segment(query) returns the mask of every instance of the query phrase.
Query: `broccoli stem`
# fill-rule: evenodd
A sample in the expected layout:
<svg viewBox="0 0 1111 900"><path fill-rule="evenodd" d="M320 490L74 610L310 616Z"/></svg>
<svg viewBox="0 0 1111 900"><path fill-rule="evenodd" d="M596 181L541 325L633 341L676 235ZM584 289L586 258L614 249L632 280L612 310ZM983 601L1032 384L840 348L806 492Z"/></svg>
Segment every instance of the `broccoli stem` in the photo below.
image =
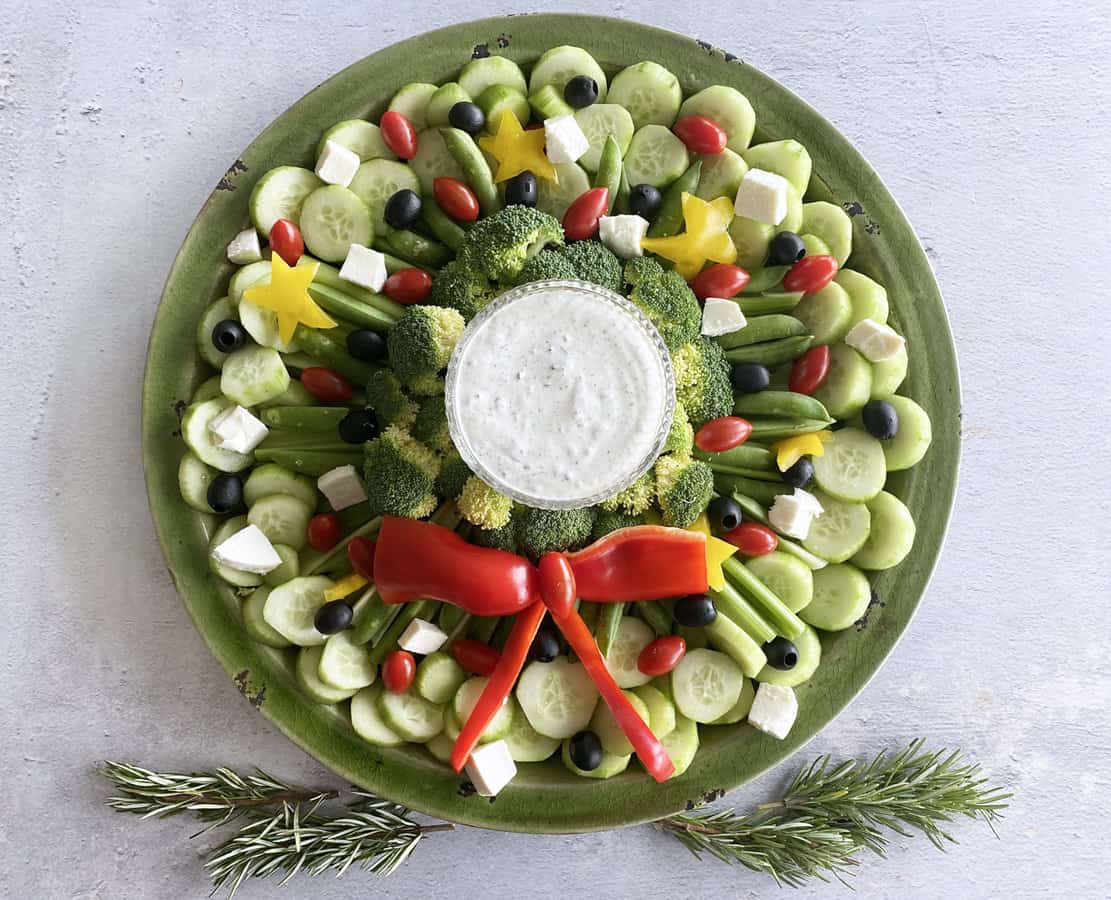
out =
<svg viewBox="0 0 1111 900"><path fill-rule="evenodd" d="M805 627L801 619L790 610L777 595L753 574L739 559L732 557L723 564L727 580L759 606L760 610L769 621L777 633L791 640L801 634Z"/></svg>
<svg viewBox="0 0 1111 900"><path fill-rule="evenodd" d="M704 629L711 645L730 656L740 667L746 676L754 679L766 663L766 657L761 648L749 635L728 617L719 615Z"/></svg>
<svg viewBox="0 0 1111 900"><path fill-rule="evenodd" d="M626 603L608 603L602 605L595 631L595 637L599 650L603 656L607 655L612 644L616 637L619 626L624 614Z"/></svg>
<svg viewBox="0 0 1111 900"><path fill-rule="evenodd" d="M722 589L708 591L714 600L719 614L727 616L759 644L763 644L773 639L777 633L774 627L727 581Z"/></svg>

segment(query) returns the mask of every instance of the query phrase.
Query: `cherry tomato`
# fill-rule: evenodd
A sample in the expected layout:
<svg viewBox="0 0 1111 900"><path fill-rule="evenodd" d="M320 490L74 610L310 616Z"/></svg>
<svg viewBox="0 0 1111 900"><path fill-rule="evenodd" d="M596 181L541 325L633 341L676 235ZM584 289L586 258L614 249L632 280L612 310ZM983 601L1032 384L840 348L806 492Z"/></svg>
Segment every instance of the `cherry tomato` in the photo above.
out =
<svg viewBox="0 0 1111 900"><path fill-rule="evenodd" d="M788 385L790 391L808 395L812 394L820 387L827 377L830 366L830 350L828 346L824 345L812 348L795 360L791 369Z"/></svg>
<svg viewBox="0 0 1111 900"><path fill-rule="evenodd" d="M637 668L641 673L651 676L663 675L673 670L684 656L686 651L685 640L679 635L668 635L654 640L644 648L638 657Z"/></svg>
<svg viewBox="0 0 1111 900"><path fill-rule="evenodd" d="M718 263L703 270L694 278L690 285L699 301L710 297L729 299L737 295L743 289L750 279L749 273L739 266L726 263Z"/></svg>
<svg viewBox="0 0 1111 900"><path fill-rule="evenodd" d="M565 616L571 609L576 598L576 588L574 574L567 557L562 553L547 553L540 558L538 567L539 571L540 592L544 603L556 619Z"/></svg>
<svg viewBox="0 0 1111 900"><path fill-rule="evenodd" d="M272 251L278 255L290 267L296 266L304 251L304 241L298 226L291 221L283 218L275 221L272 226L269 237L269 241Z"/></svg>
<svg viewBox="0 0 1111 900"><path fill-rule="evenodd" d="M388 111L381 116L380 123L381 135L388 148L398 157L405 160L412 159L417 149L417 136L414 127L407 117L396 111Z"/></svg>
<svg viewBox="0 0 1111 900"><path fill-rule="evenodd" d="M447 215L459 221L472 222L478 219L479 213L479 204L475 194L469 186L460 180L450 177L442 176L434 179L434 194L436 202Z"/></svg>
<svg viewBox="0 0 1111 900"><path fill-rule="evenodd" d="M699 428L695 435L694 442L697 448L706 452L717 453L731 449L745 442L752 432L752 424L744 418L733 416L724 416L707 422Z"/></svg>
<svg viewBox="0 0 1111 900"><path fill-rule="evenodd" d="M320 400L327 402L345 402L351 399L353 395L353 388L350 382L340 374L330 369L322 367L307 367L301 371L300 381L307 390Z"/></svg>
<svg viewBox="0 0 1111 900"><path fill-rule="evenodd" d="M374 572L374 563L376 548L376 542L368 538L360 536L352 539L347 546L347 555L356 573L373 582Z"/></svg>
<svg viewBox="0 0 1111 900"><path fill-rule="evenodd" d="M338 517L333 513L322 513L313 516L309 521L307 528L307 542L315 551L326 552L332 549L339 543L342 533L342 526Z"/></svg>
<svg viewBox="0 0 1111 900"><path fill-rule="evenodd" d="M427 297L432 287L432 277L424 270L417 268L406 268L392 274L386 279L383 290L387 297L405 305L409 305L419 303Z"/></svg>
<svg viewBox="0 0 1111 900"><path fill-rule="evenodd" d="M715 121L707 117L696 115L689 115L681 118L674 124L673 130L691 153L706 154L717 154L724 150L728 139L725 130Z"/></svg>
<svg viewBox="0 0 1111 900"><path fill-rule="evenodd" d="M605 187L596 187L585 192L576 199L567 210L563 218L563 226L568 240L584 240L595 236L598 230L599 220L606 212L609 199L609 189Z"/></svg>
<svg viewBox="0 0 1111 900"><path fill-rule="evenodd" d="M476 675L489 676L497 665L500 655L497 650L487 644L477 640L467 639L454 640L451 648L452 654L456 661L463 669Z"/></svg>
<svg viewBox="0 0 1111 900"><path fill-rule="evenodd" d="M750 557L763 556L777 549L778 543L778 538L772 530L761 524L753 522L746 522L724 535L725 540L739 548L740 552L744 555Z"/></svg>
<svg viewBox="0 0 1111 900"><path fill-rule="evenodd" d="M416 671L416 662L412 654L403 650L397 650L390 653L385 657L382 667L382 677L385 689L393 693L401 693L406 691L413 682Z"/></svg>
<svg viewBox="0 0 1111 900"><path fill-rule="evenodd" d="M793 264L783 280L784 291L792 292L801 291L807 293L813 293L819 291L828 285L836 275L839 267L837 261L834 257L827 255L808 256Z"/></svg>

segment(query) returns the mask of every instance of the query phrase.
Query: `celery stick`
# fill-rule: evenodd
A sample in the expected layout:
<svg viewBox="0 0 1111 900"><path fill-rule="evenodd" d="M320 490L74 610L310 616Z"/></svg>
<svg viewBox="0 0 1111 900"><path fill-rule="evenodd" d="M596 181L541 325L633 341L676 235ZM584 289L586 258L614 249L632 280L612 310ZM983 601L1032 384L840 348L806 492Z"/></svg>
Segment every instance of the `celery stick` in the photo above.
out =
<svg viewBox="0 0 1111 900"><path fill-rule="evenodd" d="M664 636L670 634L672 630L672 618L660 601L653 600L636 603L634 609L640 616L655 632L659 636Z"/></svg>
<svg viewBox="0 0 1111 900"><path fill-rule="evenodd" d="M723 564L727 580L757 604L776 632L790 639L797 637L805 628L803 621L790 610L777 595L753 574L739 559L732 557Z"/></svg>
<svg viewBox="0 0 1111 900"><path fill-rule="evenodd" d="M753 606L727 582L721 590L709 590L714 600L718 613L726 616L739 626L760 645L774 639L777 632Z"/></svg>
<svg viewBox="0 0 1111 900"><path fill-rule="evenodd" d="M471 620L467 632L467 637L484 643L490 643L492 637L497 627L501 617L497 616L474 616Z"/></svg>
<svg viewBox="0 0 1111 900"><path fill-rule="evenodd" d="M434 614L439 601L425 598L400 605L401 609L392 623L372 649L369 655L370 661L376 665L380 664L389 653L397 648L397 642L403 632L413 619L417 618L430 619Z"/></svg>
<svg viewBox="0 0 1111 900"><path fill-rule="evenodd" d="M607 654L616 636L618 627L625 611L625 603L608 603L603 604L594 633L599 650L603 656Z"/></svg>
<svg viewBox="0 0 1111 900"><path fill-rule="evenodd" d="M778 535L778 549L799 559L814 571L825 568L827 561L815 555L787 537ZM733 493L732 497L741 506L745 516L771 528L765 508L758 502L750 497L740 493Z"/></svg>
<svg viewBox="0 0 1111 900"><path fill-rule="evenodd" d="M730 656L739 665L746 676L755 677L766 664L766 657L761 648L756 642L728 617L719 615L704 629L711 645Z"/></svg>
<svg viewBox="0 0 1111 900"><path fill-rule="evenodd" d="M356 528L342 539L334 548L325 552L313 551L305 553L301 560L301 575L306 576L321 571L327 571L329 563L341 558L347 560L346 548L349 542L356 537L370 536L376 533L382 522L381 517L377 517Z"/></svg>

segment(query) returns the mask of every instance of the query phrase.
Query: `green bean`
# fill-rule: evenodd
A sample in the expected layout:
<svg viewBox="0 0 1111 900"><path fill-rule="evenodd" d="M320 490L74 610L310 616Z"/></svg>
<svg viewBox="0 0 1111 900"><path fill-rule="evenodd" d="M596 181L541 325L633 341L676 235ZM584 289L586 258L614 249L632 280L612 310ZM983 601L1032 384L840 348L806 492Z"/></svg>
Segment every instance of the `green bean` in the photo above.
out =
<svg viewBox="0 0 1111 900"><path fill-rule="evenodd" d="M804 295L802 292L786 293L767 293L748 296L743 294L736 298L745 316L758 316L782 313L788 313L796 307Z"/></svg>
<svg viewBox="0 0 1111 900"><path fill-rule="evenodd" d="M792 489L783 483L762 481L722 472L714 471L714 482L715 490L721 494L731 494L735 492L739 492L751 497L768 506L774 503L776 496L786 493L791 493Z"/></svg>
<svg viewBox="0 0 1111 900"><path fill-rule="evenodd" d="M377 533L382 521L381 517L375 517L349 533L333 548L327 551L316 551L306 552L301 559L301 575L306 576L321 571L328 571L328 566L331 561L341 557L347 559L347 546L354 538L372 535Z"/></svg>
<svg viewBox="0 0 1111 900"><path fill-rule="evenodd" d="M303 326L296 327L295 338L302 350L326 367L331 369L357 384L366 385L379 367L369 363L356 359L349 354L345 346L333 340L320 330Z"/></svg>
<svg viewBox="0 0 1111 900"><path fill-rule="evenodd" d="M461 226L445 214L433 197L424 197L421 212L421 220L434 236L453 251L458 251L466 234Z"/></svg>
<svg viewBox="0 0 1111 900"><path fill-rule="evenodd" d="M447 247L440 243L423 237L410 230L394 230L383 236L376 237L372 245L381 252L390 251L415 266L438 268L450 261L454 255Z"/></svg>
<svg viewBox="0 0 1111 900"><path fill-rule="evenodd" d="M740 293L749 295L760 294L769 291L778 285L791 267L787 265L783 266L771 266L749 270L750 279Z"/></svg>
<svg viewBox="0 0 1111 900"><path fill-rule="evenodd" d="M776 441L801 434L813 433L829 428L833 423L832 419L769 418L749 417L752 430L749 440L762 441Z"/></svg>
<svg viewBox="0 0 1111 900"><path fill-rule="evenodd" d="M812 396L791 391L766 390L756 393L736 395L734 406L734 413L739 416L764 416L780 418L797 418L819 420L829 420L830 416L823 404Z"/></svg>
<svg viewBox="0 0 1111 900"><path fill-rule="evenodd" d="M261 411L261 420L268 428L307 432L327 432L335 434L339 423L351 410L346 407L271 407Z"/></svg>
<svg viewBox="0 0 1111 900"><path fill-rule="evenodd" d="M462 168L468 183L476 195L483 213L488 215L502 208L502 204L488 162L473 138L461 129L442 126L439 130L449 151Z"/></svg>
<svg viewBox="0 0 1111 900"><path fill-rule="evenodd" d="M438 266L430 266L420 265L408 260L402 259L390 252L387 244L382 240L374 240L374 249L376 249L384 255L386 269L388 274L393 274L400 271L411 268L419 268L434 275Z"/></svg>
<svg viewBox="0 0 1111 900"><path fill-rule="evenodd" d="M791 362L807 351L814 340L809 334L740 347L725 351L726 359L731 363L758 363L769 367Z"/></svg>
<svg viewBox="0 0 1111 900"><path fill-rule="evenodd" d="M359 645L370 643L387 628L400 609L401 604L386 604L372 585L355 606L351 638L353 642Z"/></svg>
<svg viewBox="0 0 1111 900"><path fill-rule="evenodd" d="M256 460L274 462L284 467L303 474L317 477L335 468L347 465L361 466L364 457L361 448L346 452L303 450L284 448L267 449L260 447L255 452Z"/></svg>
<svg viewBox="0 0 1111 900"><path fill-rule="evenodd" d="M802 322L790 315L773 314L753 317L738 331L719 336L715 339L725 350L806 334L806 327Z"/></svg>
<svg viewBox="0 0 1111 900"><path fill-rule="evenodd" d="M607 603L602 605L597 625L595 629L595 638L600 652L605 656L615 640L620 623L624 615L626 605L622 603Z"/></svg>
<svg viewBox="0 0 1111 900"><path fill-rule="evenodd" d="M326 311L356 325L382 332L388 330L396 321L397 317L384 312L376 307L356 299L347 294L329 286L313 282L308 286L308 293Z"/></svg>
<svg viewBox="0 0 1111 900"><path fill-rule="evenodd" d="M467 636L472 639L480 641L484 643L489 643L497 627L501 617L497 616L473 616L470 622L467 632Z"/></svg>
<svg viewBox="0 0 1111 900"><path fill-rule="evenodd" d="M634 607L635 611L640 615L641 619L647 623L659 637L670 634L672 630L672 621L671 616L659 600L652 600L637 603Z"/></svg>
<svg viewBox="0 0 1111 900"><path fill-rule="evenodd" d="M438 601L427 598L423 598L418 600L401 605L400 611L378 641L370 651L369 656L370 662L375 665L381 664L385 657L392 651L397 648L397 642L401 635L412 621L417 618L428 619L432 618L438 605Z"/></svg>
<svg viewBox="0 0 1111 900"><path fill-rule="evenodd" d="M600 158L598 169L593 181L593 187L606 187L608 191L608 200L606 213L611 215L619 191L623 173L622 155L618 143L611 133L606 139Z"/></svg>
<svg viewBox="0 0 1111 900"><path fill-rule="evenodd" d="M773 639L777 633L774 627L728 581L721 590L709 590L710 595L714 600L718 613L728 617L758 643L762 645Z"/></svg>
<svg viewBox="0 0 1111 900"><path fill-rule="evenodd" d="M654 221L647 232L649 237L667 237L678 233L683 226L682 197L683 193L694 193L699 183L702 165L700 160L694 163L668 187L664 193L662 203Z"/></svg>
<svg viewBox="0 0 1111 900"><path fill-rule="evenodd" d="M730 656L740 667L746 676L753 678L757 675L766 663L766 657L760 645L755 641L741 628L726 616L718 616L704 628L710 642L714 647Z"/></svg>
<svg viewBox="0 0 1111 900"><path fill-rule="evenodd" d="M766 448L748 443L744 443L728 450L717 452L708 452L695 448L694 456L698 459L715 464L719 464L727 468L743 468L763 470L775 470L775 458L773 452Z"/></svg>
<svg viewBox="0 0 1111 900"><path fill-rule="evenodd" d="M814 571L827 567L827 561L817 556L786 536L779 535L777 549L796 557ZM732 497L741 506L745 515L749 518L771 527L765 508L756 500L741 493L733 492Z"/></svg>
<svg viewBox="0 0 1111 900"><path fill-rule="evenodd" d="M613 214L627 214L629 211L629 198L631 189L627 177L624 167L622 167L617 194L613 204L612 211Z"/></svg>
<svg viewBox="0 0 1111 900"><path fill-rule="evenodd" d="M759 606L761 612L780 635L792 639L801 634L805 626L801 619L791 611L776 594L755 575L736 557L731 557L723 564L727 580L735 587Z"/></svg>
<svg viewBox="0 0 1111 900"><path fill-rule="evenodd" d="M402 305L382 294L376 293L354 283L341 278L339 274L339 269L327 263L304 256L302 262L307 259L318 263L317 272L312 282L341 292L356 300L376 308L383 313L395 320L399 317L404 310Z"/></svg>

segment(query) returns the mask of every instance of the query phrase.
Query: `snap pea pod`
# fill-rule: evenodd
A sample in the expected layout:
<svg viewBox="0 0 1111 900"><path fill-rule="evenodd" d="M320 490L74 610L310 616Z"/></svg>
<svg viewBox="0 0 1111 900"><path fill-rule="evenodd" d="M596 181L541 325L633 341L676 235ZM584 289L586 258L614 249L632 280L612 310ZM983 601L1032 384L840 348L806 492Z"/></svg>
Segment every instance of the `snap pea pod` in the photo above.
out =
<svg viewBox="0 0 1111 900"><path fill-rule="evenodd" d="M745 315L754 317L789 312L795 308L804 296L803 292L783 293L767 293L752 295L746 295L742 292L736 299Z"/></svg>
<svg viewBox="0 0 1111 900"><path fill-rule="evenodd" d="M501 617L497 616L473 616L469 624L467 631L467 637L485 643L489 643L497 627Z"/></svg>
<svg viewBox="0 0 1111 900"><path fill-rule="evenodd" d="M631 189L628 180L623 164L616 197L614 201L612 212L618 215L623 214L627 214L629 210L629 198Z"/></svg>
<svg viewBox="0 0 1111 900"><path fill-rule="evenodd" d="M506 643L515 623L515 617L511 616L507 616L501 618L490 640L491 645L499 650L503 649Z"/></svg>
<svg viewBox="0 0 1111 900"><path fill-rule="evenodd" d="M672 629L672 618L660 600L653 600L636 603L634 608L640 616L653 630L659 636L664 636L670 634Z"/></svg>
<svg viewBox="0 0 1111 900"><path fill-rule="evenodd" d="M307 432L328 432L334 434L340 422L351 410L346 407L271 407L261 411L261 420L268 428Z"/></svg>
<svg viewBox="0 0 1111 900"><path fill-rule="evenodd" d="M356 537L370 536L377 533L382 521L381 517L376 517L366 522L349 533L333 548L327 551L310 551L303 554L301 560L301 575L306 576L322 571L329 571L329 565L338 559L347 559L347 545Z"/></svg>
<svg viewBox="0 0 1111 900"><path fill-rule="evenodd" d="M437 269L453 258L452 252L441 243L421 236L410 230L394 230L389 233L375 238L372 246L381 252L390 252L413 265Z"/></svg>
<svg viewBox="0 0 1111 900"><path fill-rule="evenodd" d="M352 450L344 452L276 448L268 449L260 447L255 450L255 458L260 461L274 462L286 468L309 476L319 476L335 468L347 465L362 466L363 454L360 448L348 445Z"/></svg>
<svg viewBox="0 0 1111 900"><path fill-rule="evenodd" d="M379 665L389 653L397 648L397 642L404 631L413 620L417 618L428 620L434 616L439 602L428 598L424 598L401 605L401 609L379 640L369 652L369 659L372 664Z"/></svg>
<svg viewBox="0 0 1111 900"><path fill-rule="evenodd" d="M322 331L301 325L297 327L295 338L304 352L324 366L337 372L354 383L363 385L367 384L379 367L352 357L343 345L334 341Z"/></svg>
<svg viewBox="0 0 1111 900"><path fill-rule="evenodd" d="M303 450L317 452L344 453L361 452L362 447L345 442L334 432L312 432L289 430L275 430L270 431L257 449L262 451L277 450Z"/></svg>
<svg viewBox="0 0 1111 900"><path fill-rule="evenodd" d="M773 639L777 633L773 626L758 610L727 581L721 590L709 590L710 595L714 600L718 613L728 617L758 643L762 645Z"/></svg>
<svg viewBox="0 0 1111 900"><path fill-rule="evenodd" d="M781 482L782 478L777 472L760 469L752 469L736 466L730 466L715 462L711 462L710 465L713 471L760 481L771 482Z"/></svg>
<svg viewBox="0 0 1111 900"><path fill-rule="evenodd" d="M750 279L740 293L749 295L758 294L769 291L780 283L791 266L783 266L771 266L749 270Z"/></svg>
<svg viewBox="0 0 1111 900"><path fill-rule="evenodd" d="M714 486L716 491L721 494L743 493L769 506L773 504L776 496L786 493L791 493L792 489L785 484L758 480L722 472L714 471Z"/></svg>
<svg viewBox="0 0 1111 900"><path fill-rule="evenodd" d="M462 227L444 213L433 197L425 197L422 204L421 215L421 220L432 234L436 238L453 251L457 252L465 236L465 232Z"/></svg>
<svg viewBox="0 0 1111 900"><path fill-rule="evenodd" d="M778 538L778 544L777 549L796 557L814 571L827 567L827 561L815 555L791 539L780 534ZM752 497L734 491L731 496L741 507L746 517L771 527L765 507Z"/></svg>
<svg viewBox="0 0 1111 900"><path fill-rule="evenodd" d="M737 348L725 351L726 359L732 363L757 363L767 366L775 366L791 362L807 351L814 340L811 335L801 335Z"/></svg>
<svg viewBox="0 0 1111 900"><path fill-rule="evenodd" d="M649 237L668 237L676 234L683 228L682 195L686 193L695 193L700 179L702 164L700 159L694 163L666 189L660 208L653 223L649 228L647 233Z"/></svg>
<svg viewBox="0 0 1111 900"><path fill-rule="evenodd" d="M489 215L501 209L502 203L493 179L493 174L485 157L472 137L460 129L442 126L439 130L449 151L462 168L468 183L476 195L483 213Z"/></svg>
<svg viewBox="0 0 1111 900"><path fill-rule="evenodd" d="M441 608L438 619L438 624L441 629L450 636L460 626L464 624L469 619L469 615L463 609L452 604L445 603Z"/></svg>
<svg viewBox="0 0 1111 900"><path fill-rule="evenodd" d="M719 464L727 468L745 468L771 471L775 470L775 458L773 453L767 448L751 444L746 442L728 450L717 452L709 452L694 448L694 457L712 464Z"/></svg>
<svg viewBox="0 0 1111 900"><path fill-rule="evenodd" d="M604 187L608 189L608 200L606 214L612 214L620 186L623 174L623 166L620 148L612 134L607 136L602 151L597 172L593 180L593 187Z"/></svg>
<svg viewBox="0 0 1111 900"><path fill-rule="evenodd" d="M421 265L405 259L400 258L389 251L388 246L383 240L377 240L374 242L374 248L383 254L386 268L388 274L393 274L400 271L411 268L420 268L427 272L434 275L438 266L431 266Z"/></svg>
<svg viewBox="0 0 1111 900"><path fill-rule="evenodd" d="M801 634L805 627L803 621L786 606L781 599L736 557L731 557L723 564L727 581L745 595L758 606L761 613L780 635L792 639Z"/></svg>
<svg viewBox="0 0 1111 900"><path fill-rule="evenodd" d="M595 629L595 638L600 652L605 656L608 652L616 636L618 628L625 611L625 603L608 603L603 605L598 618L598 623Z"/></svg>
<svg viewBox="0 0 1111 900"><path fill-rule="evenodd" d="M386 604L372 585L356 605L351 637L354 643L361 645L373 642L384 633L401 609L402 604Z"/></svg>
<svg viewBox="0 0 1111 900"><path fill-rule="evenodd" d="M830 427L833 423L833 419L764 418L752 417L748 419L752 427L751 440L760 441L776 441L797 435L811 433L823 430Z"/></svg>
<svg viewBox="0 0 1111 900"><path fill-rule="evenodd" d="M308 288L308 293L324 310L350 323L381 332L387 331L397 321L397 316L386 313L376 307L356 299L341 291L323 284L312 282Z"/></svg>
<svg viewBox="0 0 1111 900"><path fill-rule="evenodd" d="M746 676L753 678L757 675L766 663L766 657L760 645L755 641L742 629L726 616L718 615L704 630L711 645L730 656L740 667Z"/></svg>
<svg viewBox="0 0 1111 900"><path fill-rule="evenodd" d="M778 314L750 317L744 326L738 330L715 338L718 344L727 350L806 334L806 326L799 320L790 315Z"/></svg>
<svg viewBox="0 0 1111 900"><path fill-rule="evenodd" d="M302 265L307 260L318 264L317 271L312 283L329 287L375 308L395 320L403 313L405 307L383 295L341 278L339 269L329 264L304 255L297 265Z"/></svg>
<svg viewBox="0 0 1111 900"><path fill-rule="evenodd" d="M342 527L345 531L357 527L371 518L370 504L366 501L363 502L340 510L335 513L339 519Z"/></svg>
<svg viewBox="0 0 1111 900"><path fill-rule="evenodd" d="M734 406L734 413L739 416L761 416L823 420L830 420L829 413L821 402L812 396L790 391L768 390L756 393L736 395Z"/></svg>

